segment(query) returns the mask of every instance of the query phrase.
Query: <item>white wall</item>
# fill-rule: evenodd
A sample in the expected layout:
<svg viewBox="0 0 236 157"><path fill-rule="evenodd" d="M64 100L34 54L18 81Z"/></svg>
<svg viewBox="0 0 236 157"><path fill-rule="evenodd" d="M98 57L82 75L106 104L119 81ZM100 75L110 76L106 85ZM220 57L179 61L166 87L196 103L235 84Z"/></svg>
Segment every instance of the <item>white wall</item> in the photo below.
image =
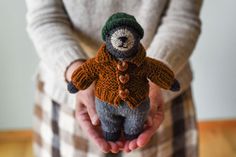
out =
<svg viewBox="0 0 236 157"><path fill-rule="evenodd" d="M202 35L193 56L191 58L193 65L195 78L194 83L194 91L195 101L197 105L198 116L200 120L227 118L236 118L236 96L235 92L236 86L236 65L235 61L236 55L235 51L236 41L235 39L236 35L236 8L235 10L236 1L232 0L219 0L209 1L205 0L201 16L203 23L203 28ZM35 51L25 31L25 14L26 10L24 1L2 0L0 3L0 17L1 21L0 26L0 96L0 129L29 128L32 126L31 118L33 106L33 85L32 76L38 61Z"/></svg>
<svg viewBox="0 0 236 157"><path fill-rule="evenodd" d="M25 10L26 10L24 1L2 0L0 2L0 20L1 18L0 27L0 129L24 128L28 128L32 126L32 121L31 114L32 116L33 96L33 86L32 75L35 68L37 64L37 57L31 42L29 40L25 30Z"/></svg>
<svg viewBox="0 0 236 157"><path fill-rule="evenodd" d="M236 0L216 0L212 1L208 0L205 0L201 16L203 25L202 30L202 35L200 39L197 47L192 58L195 79L194 82L194 91L195 101L197 105L198 117L202 120L207 119L236 118L236 38L236 10L235 8L236 4Z"/></svg>

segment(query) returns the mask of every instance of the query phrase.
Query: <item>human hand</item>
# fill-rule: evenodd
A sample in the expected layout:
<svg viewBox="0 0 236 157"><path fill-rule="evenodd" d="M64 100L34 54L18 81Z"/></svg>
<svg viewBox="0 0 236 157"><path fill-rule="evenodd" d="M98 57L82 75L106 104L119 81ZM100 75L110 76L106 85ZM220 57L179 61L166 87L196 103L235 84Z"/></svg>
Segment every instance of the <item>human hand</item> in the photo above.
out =
<svg viewBox="0 0 236 157"><path fill-rule="evenodd" d="M118 153L123 147L123 143L120 141L115 142L107 141L103 138L102 131L101 132L100 122L97 115L95 107L94 85L95 84L92 84L88 89L79 91L76 96L76 118L84 132L86 133L88 138L97 145L100 149L102 151L105 153L110 152L114 153Z"/></svg>
<svg viewBox="0 0 236 157"><path fill-rule="evenodd" d="M103 137L100 125L99 126L100 122L96 112L95 106L94 85L93 83L90 87L85 90L83 90L79 91L76 95L76 110L75 114L80 126L87 135L87 137L99 147L101 151L105 153L110 152L115 153L119 152L120 149L123 148L123 143L119 141L115 142L106 141ZM67 80L70 81L70 78L74 70L78 68L82 63L83 62L74 62L68 69L66 75Z"/></svg>
<svg viewBox="0 0 236 157"><path fill-rule="evenodd" d="M163 104L163 100L160 89L158 86L151 82L149 82L150 87L149 91L150 105L150 110L147 122L143 132L137 138L130 141L125 141L124 148L123 150L126 152L130 152L136 149L140 148L144 146L149 142L151 138L159 127L162 122L164 119Z"/></svg>
<svg viewBox="0 0 236 157"><path fill-rule="evenodd" d="M72 62L67 68L65 72L65 78L67 82L67 90L72 94L74 94L78 92L79 91L74 85L71 81L73 72L82 64L84 63L81 61L77 61L79 60Z"/></svg>
<svg viewBox="0 0 236 157"><path fill-rule="evenodd" d="M71 77L73 73L78 67L84 63L84 61L83 61L77 60L79 61L72 62L72 65L71 63L67 69L66 69L65 74L65 78L69 83L71 81Z"/></svg>

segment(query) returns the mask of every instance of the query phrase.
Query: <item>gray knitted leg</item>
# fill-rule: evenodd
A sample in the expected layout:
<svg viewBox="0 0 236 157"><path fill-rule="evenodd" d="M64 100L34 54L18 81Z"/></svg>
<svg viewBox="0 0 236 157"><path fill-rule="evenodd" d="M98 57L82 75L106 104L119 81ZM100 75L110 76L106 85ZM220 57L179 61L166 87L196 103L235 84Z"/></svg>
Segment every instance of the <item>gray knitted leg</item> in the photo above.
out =
<svg viewBox="0 0 236 157"><path fill-rule="evenodd" d="M150 108L150 104L149 99L147 99L141 104L140 105L140 106L133 110L131 108L126 116L124 123L124 129L125 137L127 140L131 140L138 137L139 135L143 130L144 124L147 119L148 113Z"/></svg>
<svg viewBox="0 0 236 157"><path fill-rule="evenodd" d="M117 111L116 108L96 98L95 100L96 106L96 110L98 115L101 122L101 126L103 131L104 138L108 141L117 141L120 137L121 133L122 125L124 118L121 116L117 115Z"/></svg>

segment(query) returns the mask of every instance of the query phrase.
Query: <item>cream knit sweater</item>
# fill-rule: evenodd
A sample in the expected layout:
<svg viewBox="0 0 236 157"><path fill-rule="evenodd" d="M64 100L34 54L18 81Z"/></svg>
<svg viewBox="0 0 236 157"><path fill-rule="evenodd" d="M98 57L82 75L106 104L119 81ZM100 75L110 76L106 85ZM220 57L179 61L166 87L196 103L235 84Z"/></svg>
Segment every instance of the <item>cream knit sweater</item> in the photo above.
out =
<svg viewBox="0 0 236 157"><path fill-rule="evenodd" d="M44 82L44 90L49 97L62 104L65 104L73 108L75 107L75 96L68 93L66 89L66 85L64 75L66 68L70 63L77 59L86 59L95 55L97 50L102 43L101 32L102 28L109 16L116 12L125 12L134 16L144 29L144 37L141 41L144 46L147 50L147 55L165 62L172 68L181 84L182 91L188 88L192 79L192 75L188 60L195 46L200 33L201 22L199 16L202 0L101 0L97 1L81 0L26 0L28 10L27 15L27 30L35 46L40 59L40 63L37 73L40 80ZM163 91L164 101L166 102L175 97L178 93Z"/></svg>

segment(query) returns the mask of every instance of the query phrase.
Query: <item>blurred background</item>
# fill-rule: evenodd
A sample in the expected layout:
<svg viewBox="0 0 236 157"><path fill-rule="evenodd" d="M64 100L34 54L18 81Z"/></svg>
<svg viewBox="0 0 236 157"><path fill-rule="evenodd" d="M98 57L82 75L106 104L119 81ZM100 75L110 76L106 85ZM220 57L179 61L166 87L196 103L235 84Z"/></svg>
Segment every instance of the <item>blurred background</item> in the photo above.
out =
<svg viewBox="0 0 236 157"><path fill-rule="evenodd" d="M205 127L205 122L214 121L223 126L222 119L235 129L236 113L236 53L236 8L236 0L213 0L215 1L205 0L203 6L201 14L202 24L202 33L196 48L191 58L194 75L193 87L193 91L199 122L203 124L200 128ZM32 126L32 115L34 100L34 83L33 79L38 60L35 50L26 32L26 19L25 21L26 7L23 1L2 0L0 0L0 7L0 68L0 132L20 130L29 130ZM234 139L229 146L234 150L235 156L236 142Z"/></svg>

